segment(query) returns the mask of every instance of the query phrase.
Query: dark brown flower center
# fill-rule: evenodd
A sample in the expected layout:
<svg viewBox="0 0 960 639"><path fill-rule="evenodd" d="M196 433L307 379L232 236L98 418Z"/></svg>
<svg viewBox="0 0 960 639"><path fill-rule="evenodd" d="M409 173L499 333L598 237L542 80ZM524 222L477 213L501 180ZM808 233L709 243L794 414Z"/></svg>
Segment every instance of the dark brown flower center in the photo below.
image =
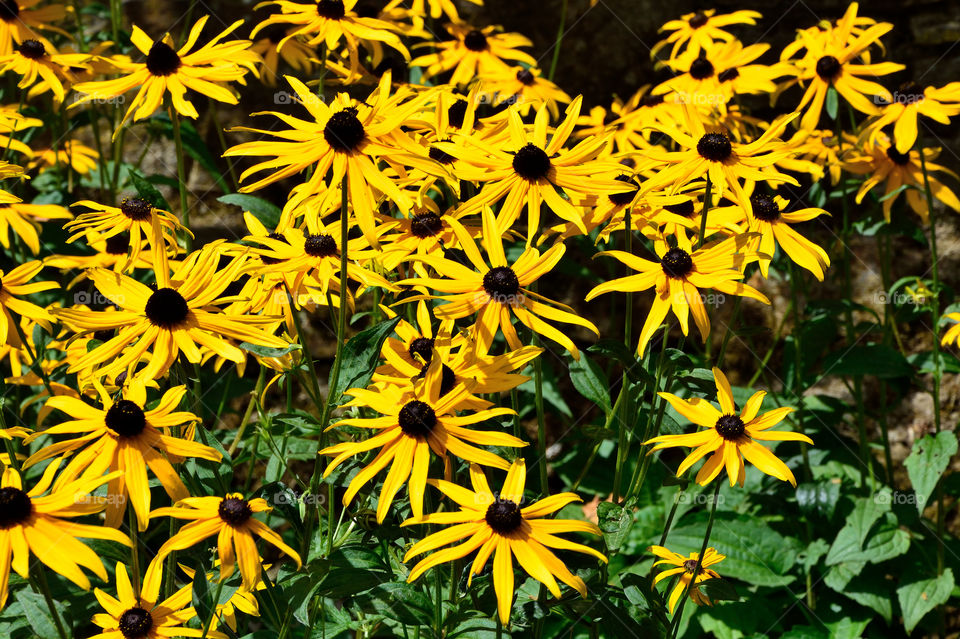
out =
<svg viewBox="0 0 960 639"><path fill-rule="evenodd" d="M413 235L421 239L435 236L443 230L443 224L440 217L433 212L416 215L411 219L411 231Z"/></svg>
<svg viewBox="0 0 960 639"><path fill-rule="evenodd" d="M234 527L244 524L252 515L252 510L248 502L244 499L237 497L226 497L221 502L218 508L218 513L222 521Z"/></svg>
<svg viewBox="0 0 960 639"><path fill-rule="evenodd" d="M328 234L319 234L315 235L309 235L305 238L304 251L309 255L315 257L324 258L338 255L339 251L336 242L332 236Z"/></svg>
<svg viewBox="0 0 960 639"><path fill-rule="evenodd" d="M494 267L485 274L482 282L484 289L492 299L494 301L509 304L517 297L520 291L520 286L518 278L515 272L510 267Z"/></svg>
<svg viewBox="0 0 960 639"><path fill-rule="evenodd" d="M527 69L519 69L516 74L516 79L523 84L528 86L532 86L535 82L535 78L534 74Z"/></svg>
<svg viewBox="0 0 960 639"><path fill-rule="evenodd" d="M126 198L121 201L120 208L121 212L132 221L145 221L149 219L154 206L142 198L136 197L134 198Z"/></svg>
<svg viewBox="0 0 960 639"><path fill-rule="evenodd" d="M410 342L408 349L409 354L416 362L416 356L420 356L425 364L429 364L432 358L433 347L435 342L433 338L419 337Z"/></svg>
<svg viewBox="0 0 960 639"><path fill-rule="evenodd" d="M708 78L714 75L714 66L707 58L701 55L692 62L689 71L690 74L694 79L701 80Z"/></svg>
<svg viewBox="0 0 960 639"><path fill-rule="evenodd" d="M715 427L718 434L726 440L731 441L736 441L744 435L745 431L745 425L741 418L737 415L727 414L720 417L717 421Z"/></svg>
<svg viewBox="0 0 960 639"><path fill-rule="evenodd" d="M692 200L686 200L676 204L665 205L663 208L668 212L688 218L694 215L695 209L694 204Z"/></svg>
<svg viewBox="0 0 960 639"><path fill-rule="evenodd" d="M775 221L779 218L781 213L779 206L771 195L759 193L751 196L750 200L754 217L762 221L771 222Z"/></svg>
<svg viewBox="0 0 960 639"><path fill-rule="evenodd" d="M0 529L7 529L25 522L30 518L33 513L33 505L29 496L23 491L14 487L5 487L0 489Z"/></svg>
<svg viewBox="0 0 960 639"><path fill-rule="evenodd" d="M44 45L40 41L33 39L23 41L17 49L22 56L32 60L40 59L46 55L46 50Z"/></svg>
<svg viewBox="0 0 960 639"><path fill-rule="evenodd" d="M459 99L449 107L447 113L449 124L457 128L462 128L464 121L466 112L468 105L467 101L463 99Z"/></svg>
<svg viewBox="0 0 960 639"><path fill-rule="evenodd" d="M464 39L464 44L469 50L477 52L483 51L488 48L487 38L481 31L474 29L467 33Z"/></svg>
<svg viewBox="0 0 960 639"><path fill-rule="evenodd" d="M721 133L707 133L697 142L697 152L705 159L715 162L721 162L729 158L732 153L732 146L728 137Z"/></svg>
<svg viewBox="0 0 960 639"><path fill-rule="evenodd" d="M679 279L683 278L693 270L693 262L689 253L679 248L670 248L661 259L661 267L664 273L669 277Z"/></svg>
<svg viewBox="0 0 960 639"><path fill-rule="evenodd" d="M316 6L318 15L324 18L334 20L339 20L345 17L345 4L340 0L319 0Z"/></svg>
<svg viewBox="0 0 960 639"><path fill-rule="evenodd" d="M517 530L522 525L523 519L522 514L518 504L511 500L507 499L502 499L498 497L487 509L485 516L485 521L492 530L498 534L505 535Z"/></svg>
<svg viewBox="0 0 960 639"><path fill-rule="evenodd" d="M639 184L634 177L623 174L616 176L615 180L637 187L629 191L618 193L609 194L609 199L617 206L623 206L632 202L636 194L636 189L639 189Z"/></svg>
<svg viewBox="0 0 960 639"><path fill-rule="evenodd" d="M891 144L886 151L887 155L891 161L900 166L908 164L910 160L909 153L900 153L896 148L895 144L891 140Z"/></svg>
<svg viewBox="0 0 960 639"><path fill-rule="evenodd" d="M180 67L182 63L180 58L176 51L164 42L159 41L153 44L147 56L146 63L147 68L150 73L155 76L168 76L176 72Z"/></svg>
<svg viewBox="0 0 960 639"><path fill-rule="evenodd" d="M689 26L694 29L700 28L706 24L709 18L705 13L701 11L697 11L688 21Z"/></svg>
<svg viewBox="0 0 960 639"><path fill-rule="evenodd" d="M456 374L450 367L445 364L441 364L441 372L440 397L444 396L452 390L457 384ZM423 379L426 375L429 364L425 364L417 376L417 379ZM428 363L432 357L426 360Z"/></svg>
<svg viewBox="0 0 960 639"><path fill-rule="evenodd" d="M138 607L134 607L123 612L119 619L118 628L125 639L143 639L148 637L149 633L153 626L153 620L151 614L145 609Z"/></svg>
<svg viewBox="0 0 960 639"><path fill-rule="evenodd" d="M840 73L842 68L841 64L837 58L831 55L820 57L816 64L816 72L819 77L825 81L829 82L835 79Z"/></svg>
<svg viewBox="0 0 960 639"><path fill-rule="evenodd" d="M164 287L159 289L150 296L145 307L145 315L154 326L170 330L178 327L186 321L189 313L189 307L184 297L176 290Z"/></svg>
<svg viewBox="0 0 960 639"><path fill-rule="evenodd" d="M112 255L124 255L128 252L129 244L129 233L121 233L107 238L105 245L105 253Z"/></svg>
<svg viewBox="0 0 960 639"><path fill-rule="evenodd" d="M725 82L733 80L739 77L739 73L738 69L734 67L734 68L727 69L719 73L717 77L719 82Z"/></svg>
<svg viewBox="0 0 960 639"><path fill-rule="evenodd" d="M147 425L145 414L142 408L134 402L126 399L119 399L106 411L104 422L107 427L121 437L134 437L140 435Z"/></svg>
<svg viewBox="0 0 960 639"><path fill-rule="evenodd" d="M285 261L285 258L278 258L263 254L259 256L261 260L265 265L274 265L279 263ZM286 242L286 239L281 233L273 232L267 235L268 238L279 241Z"/></svg>
<svg viewBox="0 0 960 639"><path fill-rule="evenodd" d="M684 570L688 573L692 573L696 570L698 561L695 559L688 559L683 563Z"/></svg>
<svg viewBox="0 0 960 639"><path fill-rule="evenodd" d="M528 143L516 152L512 164L516 173L528 181L535 181L545 178L548 174L551 168L551 162L544 150L532 143Z"/></svg>
<svg viewBox="0 0 960 639"><path fill-rule="evenodd" d="M16 0L3 0L0 4L0 20L7 22L14 22L19 16L20 11L18 3Z"/></svg>
<svg viewBox="0 0 960 639"><path fill-rule="evenodd" d="M404 434L413 437L424 438L428 437L437 423L436 415L431 406L424 402L417 400L412 400L404 405L398 413L398 424Z"/></svg>
<svg viewBox="0 0 960 639"><path fill-rule="evenodd" d="M434 146L430 146L428 153L428 156L435 161L445 165L453 163L456 159L456 158L438 147Z"/></svg>
<svg viewBox="0 0 960 639"><path fill-rule="evenodd" d="M331 115L324 129L324 137L329 146L336 151L346 153L354 151L366 137L365 130L358 116L358 111L356 107L348 107Z"/></svg>

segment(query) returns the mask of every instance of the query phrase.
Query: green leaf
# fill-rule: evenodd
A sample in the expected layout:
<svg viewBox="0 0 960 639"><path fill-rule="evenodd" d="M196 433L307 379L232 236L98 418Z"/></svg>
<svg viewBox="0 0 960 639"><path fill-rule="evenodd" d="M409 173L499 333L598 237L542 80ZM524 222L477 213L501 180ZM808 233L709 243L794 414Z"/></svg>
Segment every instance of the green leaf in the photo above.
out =
<svg viewBox="0 0 960 639"><path fill-rule="evenodd" d="M433 603L430 597L425 593L423 588L403 582L393 582L381 584L355 597L354 601L365 611L372 612L405 624L417 626L423 625L428 626L433 623Z"/></svg>
<svg viewBox="0 0 960 639"><path fill-rule="evenodd" d="M946 568L942 575L934 579L923 580L904 585L897 589L897 595L903 615L905 629L910 634L926 614L947 601L954 587L954 578L951 568Z"/></svg>
<svg viewBox="0 0 960 639"><path fill-rule="evenodd" d="M609 415L611 408L611 403L609 389L609 382L600 366L586 356L582 354L580 360L572 362L569 367L570 379L577 391L584 397L603 409L605 415Z"/></svg>
<svg viewBox="0 0 960 639"><path fill-rule="evenodd" d="M341 368L338 382L335 386L331 380L329 393L327 401L338 405L343 391L352 388L366 388L380 359L380 355L383 344L399 322L401 318L399 316L380 323L357 334L344 345L342 354Z"/></svg>
<svg viewBox="0 0 960 639"><path fill-rule="evenodd" d="M56 629L56 625L43 595L26 590L20 590L15 593L15 598L22 608L23 612L31 627L38 637L52 639L60 636ZM62 621L65 621L64 608L55 602L55 606ZM67 621L67 631L70 635L69 629L70 625Z"/></svg>
<svg viewBox="0 0 960 639"><path fill-rule="evenodd" d="M279 222L282 212L280 208L268 201L258 197L245 194L235 193L231 193L217 198L217 201L223 203L240 207L244 212L248 211L254 215L268 230L272 230L276 228Z"/></svg>
<svg viewBox="0 0 960 639"><path fill-rule="evenodd" d="M833 86L829 86L827 92L825 103L825 110L829 118L836 121L838 110L838 94L836 90Z"/></svg>
<svg viewBox="0 0 960 639"><path fill-rule="evenodd" d="M845 562L861 562L878 563L903 554L908 551L910 543L910 534L898 527L895 516L890 513L892 494L889 488L885 488L871 497L857 498L854 509L847 518L845 526L838 533L824 562L829 566ZM882 519L882 523L874 529L876 523Z"/></svg>
<svg viewBox="0 0 960 639"><path fill-rule="evenodd" d="M170 212L170 206L156 187L140 174L131 169L129 175L131 181L140 197L148 202L155 208Z"/></svg>
<svg viewBox="0 0 960 639"><path fill-rule="evenodd" d="M828 520L833 517L840 494L841 485L839 481L826 480L813 483L800 483L796 490L796 497L800 510L807 516L818 514Z"/></svg>
<svg viewBox="0 0 960 639"><path fill-rule="evenodd" d="M185 152L201 165L222 191L226 192L230 189L206 141L202 139L191 122L186 119L181 118L181 138ZM165 114L161 114L155 118L166 135L170 140L174 139L173 124Z"/></svg>
<svg viewBox="0 0 960 639"><path fill-rule="evenodd" d="M608 549L612 552L620 548L628 533L633 522L631 512L618 505L611 502L602 502L598 505L597 512L599 526L603 532Z"/></svg>
<svg viewBox="0 0 960 639"><path fill-rule="evenodd" d="M916 492L916 504L918 511L922 512L936 485L948 465L950 460L958 451L957 435L951 431L943 431L936 435L928 435L915 442L911 453L904 462L911 482Z"/></svg>
<svg viewBox="0 0 960 639"><path fill-rule="evenodd" d="M722 578L714 578L704 581L701 590L711 601L740 601L740 596L731 582Z"/></svg>
<svg viewBox="0 0 960 639"><path fill-rule="evenodd" d="M881 344L867 344L853 347L838 353L832 353L826 356L823 363L823 370L826 374L838 376L860 376L871 375L883 379L887 379L912 376L914 372L913 368L905 358L899 352L892 348Z"/></svg>
<svg viewBox="0 0 960 639"><path fill-rule="evenodd" d="M300 344L291 344L283 348L273 348L246 342L239 343L240 348L260 357L269 358L277 358L301 349Z"/></svg>

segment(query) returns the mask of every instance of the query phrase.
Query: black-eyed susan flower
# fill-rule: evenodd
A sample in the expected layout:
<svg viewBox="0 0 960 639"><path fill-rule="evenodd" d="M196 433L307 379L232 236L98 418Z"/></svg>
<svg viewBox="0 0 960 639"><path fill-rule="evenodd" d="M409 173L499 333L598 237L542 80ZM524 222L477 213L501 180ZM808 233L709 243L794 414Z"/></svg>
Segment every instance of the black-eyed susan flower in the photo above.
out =
<svg viewBox="0 0 960 639"><path fill-rule="evenodd" d="M409 211L413 201L377 165L377 160L396 161L434 171L436 165L431 159L404 152L396 143L396 135L407 135L399 129L404 121L418 109L420 98L409 100L410 94L407 90L390 96L391 75L388 71L365 102L360 102L341 92L328 106L298 80L287 75L288 81L313 120L306 120L275 112L268 112L289 125L290 130L261 130L245 127L235 129L280 138L280 141L260 140L234 146L225 152L224 156L269 156L273 158L256 164L241 174L241 180L265 170L272 171L269 175L243 187L242 192L253 191L313 167L312 177L298 187L288 206L295 208L307 200L315 200L314 210L325 211L334 203L340 203L339 186L347 175L349 196L357 222L371 245L377 245L374 229L378 198L375 192L384 194L404 212Z"/></svg>
<svg viewBox="0 0 960 639"><path fill-rule="evenodd" d="M74 87L80 96L71 106L71 108L93 100L104 100L117 97L139 86L139 91L131 101L120 125L132 117L135 121L147 118L160 108L165 97L169 95L173 108L177 113L192 118L198 118L197 110L185 95L190 90L228 104L238 104L237 97L227 85L231 82L245 83L245 75L249 72L257 75L260 56L250 50L250 40L222 41L242 24L242 20L235 22L202 47L193 50L209 17L203 15L192 27L184 45L177 50L170 34L165 34L161 39L154 41L141 29L134 24L130 42L147 58L141 63L114 61L122 68L123 76L115 79L80 83Z"/></svg>
<svg viewBox="0 0 960 639"><path fill-rule="evenodd" d="M633 292L655 289L655 297L640 334L637 353L642 356L649 340L671 309L678 320L683 333L688 335L688 320L691 313L704 342L708 337L711 324L700 289L712 289L726 294L744 296L769 304L769 299L754 288L741 282L744 266L761 256L748 248L753 238L749 235L739 235L705 245L694 251L688 242L672 248L662 236L654 241L654 248L660 262L653 262L622 251L605 251L596 255L609 255L640 273L611 280L595 287L586 296L587 302L602 294L614 291Z"/></svg>
<svg viewBox="0 0 960 639"><path fill-rule="evenodd" d="M299 554L284 542L280 535L253 515L271 510L263 498L245 499L241 493L230 493L225 496L190 497L182 499L174 506L155 509L150 517L166 516L190 521L160 547L157 553L158 561L171 552L189 548L212 536L217 535L217 546L220 565L220 581L229 578L238 565L244 587L249 590L255 589L261 580L262 560L256 546L256 537L263 539L293 559L299 568L302 564Z"/></svg>
<svg viewBox="0 0 960 639"><path fill-rule="evenodd" d="M726 14L716 14L716 10L710 9L686 14L677 19L669 21L659 28L661 32L671 32L668 36L654 45L651 51L651 57L655 58L658 52L666 46L671 46L670 59L676 59L681 52L692 58L696 58L700 50L716 41L730 42L736 38L724 28L734 25L755 25L761 14L755 11L741 10Z"/></svg>
<svg viewBox="0 0 960 639"><path fill-rule="evenodd" d="M48 91L52 92L56 103L62 103L65 96L64 81L70 82L74 81L73 69L84 69L90 56L86 54L60 54L50 45L35 39L29 39L20 43L13 52L0 57L0 73L12 72L22 77L17 86L21 89L32 87L29 93L31 97Z"/></svg>
<svg viewBox="0 0 960 639"><path fill-rule="evenodd" d="M49 4L38 8L41 0L1 0L0 5L0 56L12 53L16 46L27 40L37 40L48 46L53 46L36 30L51 31L65 36L69 34L53 24L64 19L66 15L65 5L59 4Z"/></svg>
<svg viewBox="0 0 960 639"><path fill-rule="evenodd" d="M881 115L869 124L867 130L873 132L879 131L892 123L896 150L902 154L906 154L913 148L918 136L918 124L922 115L942 124L949 125L951 117L960 114L960 82L954 82L939 88L921 85L914 82L909 82L900 85L892 94L892 101L883 107Z"/></svg>
<svg viewBox="0 0 960 639"><path fill-rule="evenodd" d="M559 118L559 104L570 104L571 97L557 85L545 77L540 69L533 67L513 66L495 70L480 78L483 96L496 108L501 105L516 103L522 116L526 116L532 108L546 105L552 118Z"/></svg>
<svg viewBox="0 0 960 639"><path fill-rule="evenodd" d="M210 627L215 629L218 622L222 622L227 627L235 633L237 629L237 611L256 617L260 616L259 605L255 592L264 590L267 586L262 581L252 590L248 589L241 585L228 600L222 603L217 603L214 616ZM192 583L197 572L181 563L177 564L186 575ZM215 578L215 573L211 572L206 574L208 582ZM219 568L219 559L213 563L215 568ZM264 564L264 570L270 570L270 564Z"/></svg>
<svg viewBox="0 0 960 639"><path fill-rule="evenodd" d="M58 288L58 283L48 281L29 283L43 268L43 263L39 261L31 261L20 265L8 272L0 271L0 306L4 317L0 319L0 345L11 343L20 345L14 317L11 312L30 318L49 332L53 331L51 323L53 318L46 310L22 298L28 295Z"/></svg>
<svg viewBox="0 0 960 639"><path fill-rule="evenodd" d="M960 212L960 198L931 173L938 172L944 173L956 179L960 179L955 173L945 166L934 162L939 156L942 149L936 148L913 149L906 153L900 153L892 140L882 133L871 140L866 140L862 148L852 150L843 155L841 167L854 175L867 175L858 191L855 200L859 205L868 193L880 184L884 184L884 193L879 196L885 219L889 222L893 205L899 198L902 190L910 208L925 222L930 218L925 192L925 184L920 155L922 153L927 172L927 177L932 196L954 211Z"/></svg>
<svg viewBox="0 0 960 639"><path fill-rule="evenodd" d="M504 469L509 467L508 462L495 454L472 445L489 446L522 447L527 443L507 433L490 430L475 430L467 427L495 417L515 414L510 408L487 408L471 414L456 414L471 391L465 383L459 383L444 393L441 363L437 357L431 362L423 378L405 387L389 386L380 390L352 389L345 392L354 399L344 405L370 407L382 416L374 418L347 418L329 427L354 426L376 430L377 434L358 442L349 441L327 447L319 453L334 457L324 470L324 478L349 457L379 448L377 456L354 477L343 496L343 505L348 505L364 485L389 465L390 469L380 492L376 513L378 523L384 520L397 493L404 483L408 484L411 510L416 518L422 515L431 452L449 464L448 453L472 463Z"/></svg>
<svg viewBox="0 0 960 639"><path fill-rule="evenodd" d="M51 168L68 166L79 175L86 175L99 166L99 154L96 150L85 145L77 140L64 140L59 143L59 148L44 148L35 150L33 159L28 165L28 169L37 169L41 172Z"/></svg>
<svg viewBox="0 0 960 639"><path fill-rule="evenodd" d="M69 482L60 482L51 488L59 463L55 462L49 465L32 489L25 491L20 474L11 467L5 468L0 485L0 609L5 606L8 596L8 583L11 568L26 580L29 576L30 558L31 554L55 572L62 575L81 588L88 590L91 584L87 576L80 568L86 568L106 582L108 575L99 556L77 538L102 539L130 546L131 542L126 534L112 528L74 522L73 518L100 512L104 507L102 501L89 494L105 483L117 480L121 472Z"/></svg>
<svg viewBox="0 0 960 639"><path fill-rule="evenodd" d="M666 64L678 75L658 85L653 91L653 95L674 93L688 102L722 109L735 95L773 93L777 87L773 80L787 73L787 65L776 65L755 64L753 63L769 49L769 44L755 44L744 47L737 39L726 43L706 46L696 57L683 56Z"/></svg>
<svg viewBox="0 0 960 639"><path fill-rule="evenodd" d="M524 461L518 458L510 467L501 492L494 494L490 489L483 470L475 464L470 466L471 490L444 480L428 481L459 506L459 511L441 512L407 520L401 525L422 524L454 524L446 529L426 537L412 546L405 555L404 562L421 554L466 538L465 542L440 550L421 560L412 569L406 581L412 582L433 566L462 558L477 550L469 571L468 586L474 575L480 573L492 555L494 588L497 596L499 617L502 623L508 623L515 591L514 557L525 572L545 585L555 598L562 597L557 579L586 597L586 586L582 579L571 572L553 550L566 550L588 554L605 563L607 558L597 550L558 536L563 533L576 531L599 536L600 530L595 524L585 521L566 519L550 519L546 517L567 505L581 500L576 494L568 492L550 496L523 507L526 473Z"/></svg>
<svg viewBox="0 0 960 639"><path fill-rule="evenodd" d="M479 29L464 23L453 23L445 26L451 37L447 40L441 40L428 45L436 48L435 52L413 59L410 63L410 67L424 67L424 78L428 79L448 71L453 70L448 82L452 85L466 85L477 76L503 71L508 65L507 61L535 66L537 61L526 52L521 51L519 47L531 47L533 42L519 33L504 33L497 27L492 25Z"/></svg>
<svg viewBox="0 0 960 639"><path fill-rule="evenodd" d="M0 201L0 244L6 249L10 250L10 230L30 249L35 256L39 253L40 247L38 230L41 223L51 220L72 220L72 214L62 206L50 204L32 204L20 201L16 198L0 191L0 199L13 201Z"/></svg>
<svg viewBox="0 0 960 639"><path fill-rule="evenodd" d="M162 637L200 637L205 633L199 628L185 625L198 615L192 604L192 582L179 589L165 599L159 600L163 578L163 561L155 557L147 567L138 591L132 584L125 563L118 562L116 568L116 598L99 589L94 592L104 612L93 615L92 622L104 631L89 639L158 639ZM227 635L210 628L205 634L212 639L227 639Z"/></svg>
<svg viewBox="0 0 960 639"><path fill-rule="evenodd" d="M653 566L668 565L673 567L659 572L653 581L655 585L666 579L677 576L679 577L668 599L668 610L672 615L677 604L689 587L689 597L695 604L712 606L712 602L706 594L701 591L701 584L710 579L719 579L720 575L710 568L726 558L712 547L708 547L698 569L699 552L695 551L686 556L669 550L662 546L651 546L648 550L660 559Z"/></svg>
<svg viewBox="0 0 960 639"><path fill-rule="evenodd" d="M759 391L753 394L738 415L729 382L720 369L714 367L713 372L716 383L719 410L709 402L700 398L684 399L670 393L658 392L682 416L704 429L694 433L675 435L662 435L649 440L644 444L656 444L649 453L666 448L679 446L695 448L678 467L677 477L681 476L695 463L706 456L710 456L696 475L696 482L705 485L715 479L725 467L732 487L736 482L743 486L745 478L744 458L764 473L796 486L796 480L791 470L772 452L760 442L771 441L799 441L814 444L810 438L800 433L769 430L795 409L788 407L780 407L758 416L765 392Z"/></svg>
<svg viewBox="0 0 960 639"><path fill-rule="evenodd" d="M823 281L825 268L830 264L829 256L822 248L804 237L793 228L792 224L811 220L821 215L828 214L823 209L812 207L791 211L784 211L789 202L779 195L772 196L764 193L755 193L750 196L751 208L748 212L748 231L760 235L755 240L755 249L764 256L759 259L760 270L764 278L768 277L769 257L774 255L776 246L780 247L792 261L814 274L818 280Z"/></svg>
<svg viewBox="0 0 960 639"><path fill-rule="evenodd" d="M374 42L385 44L400 53L407 62L411 56L397 34L398 28L392 23L372 17L361 17L355 10L358 0L322 0L305 4L284 0L270 0L258 4L255 8L276 6L281 12L273 14L257 26L252 33L254 38L260 30L275 24L294 25L276 46L280 48L288 41L299 36L305 36L307 45L314 46L324 45L328 52L338 51L342 45L346 46L350 63L348 81L355 79L360 71L359 53L361 44Z"/></svg>
<svg viewBox="0 0 960 639"><path fill-rule="evenodd" d="M245 265L243 256L232 259L224 269L217 269L221 254L215 244L189 254L171 273L164 252L154 247L154 270L157 288L153 289L130 277L101 268L91 269L90 276L100 293L119 307L121 311L111 312L69 308L56 310L56 315L74 330L88 332L118 329L118 334L71 364L70 373L95 368L100 374L112 376L124 371L130 374L149 351L149 363L136 374L145 379L154 379L164 374L182 352L189 362L199 363L203 356L201 349L208 349L230 361L240 364L247 354L228 340L233 340L274 348L285 348L288 342L265 331L265 327L272 330L280 318L250 315L226 315L216 305L219 297L241 273Z"/></svg>
<svg viewBox="0 0 960 639"><path fill-rule="evenodd" d="M960 338L960 312L952 312L944 315L940 320L951 320L956 323L951 326L943 335L941 339L941 344L945 346L949 344L956 344Z"/></svg>
<svg viewBox="0 0 960 639"><path fill-rule="evenodd" d="M73 207L89 210L80 214L73 220L64 225L65 230L71 233L67 243L83 238L90 244L99 241L108 241L118 236L124 236L126 240L124 251L127 257L121 269L125 271L140 258L141 252L155 245L160 245L174 254L178 253L177 234L183 232L192 236L192 232L182 226L177 218L169 212L158 209L142 198L123 198L118 207L106 205L87 200L76 202ZM153 232L155 228L159 229L158 235ZM118 239L112 246L118 247ZM157 226L153 227L156 219Z"/></svg>
<svg viewBox="0 0 960 639"><path fill-rule="evenodd" d="M502 235L490 209L483 208L483 243L489 262L483 258L475 241L462 225L454 222L460 246L475 270L449 259L428 256L418 258L435 269L441 277L400 280L399 285L421 286L441 292L435 298L449 303L435 307L434 314L439 319L458 319L478 312L476 341L478 352L487 354L498 329L502 332L510 348L515 350L523 347L513 324L513 316L531 330L563 346L575 359L579 359L579 351L569 336L544 320L581 326L599 335L596 326L580 316L570 307L532 292L528 287L554 267L562 257L566 247L561 243L555 244L542 254L536 248L528 247L512 265L507 262L503 246Z"/></svg>
<svg viewBox="0 0 960 639"><path fill-rule="evenodd" d="M116 527L121 523L128 498L136 514L141 531L147 528L151 501L147 468L155 475L171 499L178 500L190 495L170 461L191 457L219 461L222 455L212 448L185 438L168 435L172 428L197 422L201 419L192 413L175 410L187 391L185 386L174 387L165 392L155 408L147 410L147 394L144 384L135 382L124 388L120 398L114 399L101 385L96 384L100 405L99 409L75 396L61 395L48 398L46 408L59 410L72 418L32 434L27 443L43 436L72 435L69 439L55 441L43 447L25 461L26 468L53 457L70 456L57 481L57 485L75 478L99 477L105 472L118 472L108 485L109 503L106 514L106 525Z"/></svg>

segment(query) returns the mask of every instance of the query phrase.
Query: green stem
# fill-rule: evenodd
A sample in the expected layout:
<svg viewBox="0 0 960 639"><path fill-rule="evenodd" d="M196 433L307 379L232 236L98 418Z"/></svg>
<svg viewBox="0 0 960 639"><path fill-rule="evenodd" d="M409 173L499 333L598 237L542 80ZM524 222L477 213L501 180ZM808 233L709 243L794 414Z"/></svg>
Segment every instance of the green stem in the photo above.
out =
<svg viewBox="0 0 960 639"><path fill-rule="evenodd" d="M211 628L213 620L216 616L217 607L222 591L224 580L221 576L218 581L214 596L212 602L210 613L204 623L201 639L206 639Z"/></svg>
<svg viewBox="0 0 960 639"><path fill-rule="evenodd" d="M628 426L630 414L629 380L626 369L622 373L620 397L626 397L626 401L621 402L621 413L618 426L618 440L617 457L613 482L612 499L614 503L618 503L620 498L621 474L628 457L630 443L628 437ZM624 342L628 352L630 352L631 343L633 301L632 293L627 292L625 296ZM624 210L624 221L625 225L624 247L626 254L632 254L632 234L631 221L632 208L628 205Z"/></svg>
<svg viewBox="0 0 960 639"><path fill-rule="evenodd" d="M716 479L711 509L703 541L699 555L689 583L685 590L679 606L673 618L670 636L675 639L678 631L684 607L692 589L696 583L696 576L699 574L704 556L709 544L709 540L713 527L721 482Z"/></svg>
<svg viewBox="0 0 960 639"><path fill-rule="evenodd" d="M134 592L141 593L141 577L139 555L138 523L134 509L131 500L128 507L128 526L130 533L131 543L131 561L130 566L132 574L132 583Z"/></svg>
<svg viewBox="0 0 960 639"><path fill-rule="evenodd" d="M58 633L61 639L68 639L68 635L63 622L55 606L50 590L48 581L46 577L45 568L41 566L31 575L32 578L35 574L35 584L41 592L44 598L52 617Z"/></svg>
<svg viewBox="0 0 960 639"><path fill-rule="evenodd" d="M542 494L545 496L549 494L546 452L546 438L545 415L543 401L543 377L541 357L542 357L542 352L534 359L535 403L537 418L537 437L538 467Z"/></svg>
<svg viewBox="0 0 960 639"><path fill-rule="evenodd" d="M171 103L168 110L173 127L177 164L178 180L179 182L178 187L180 199L182 225L189 230L190 226L189 211L187 200L187 190L185 170L185 161L179 116ZM185 248L189 252L192 246L192 239L189 234L185 234Z"/></svg>
<svg viewBox="0 0 960 639"><path fill-rule="evenodd" d="M568 11L568 0L562 0L560 21L554 46L553 54L548 75L548 80L553 81L555 76L562 44L566 29L566 23Z"/></svg>

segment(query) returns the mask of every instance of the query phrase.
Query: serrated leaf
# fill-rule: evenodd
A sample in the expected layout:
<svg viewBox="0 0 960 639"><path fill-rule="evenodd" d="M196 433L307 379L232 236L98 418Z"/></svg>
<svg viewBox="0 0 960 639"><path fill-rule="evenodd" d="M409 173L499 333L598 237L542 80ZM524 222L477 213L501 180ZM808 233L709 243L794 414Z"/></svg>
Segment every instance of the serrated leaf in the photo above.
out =
<svg viewBox="0 0 960 639"><path fill-rule="evenodd" d="M941 576L936 578L923 580L904 585L897 589L897 595L903 615L905 629L910 634L926 614L947 601L954 587L954 578L951 568L946 568Z"/></svg>
<svg viewBox="0 0 960 639"><path fill-rule="evenodd" d="M958 451L957 435L951 431L944 431L934 435L928 435L915 442L911 453L904 462L911 482L916 492L916 506L921 513L934 491L937 483L949 464L950 460Z"/></svg>
<svg viewBox="0 0 960 639"><path fill-rule="evenodd" d="M357 605L366 612L372 612L397 621L401 623L416 626L433 624L433 612L434 606L432 600L420 587L402 582L392 582L378 585L354 598Z"/></svg>

